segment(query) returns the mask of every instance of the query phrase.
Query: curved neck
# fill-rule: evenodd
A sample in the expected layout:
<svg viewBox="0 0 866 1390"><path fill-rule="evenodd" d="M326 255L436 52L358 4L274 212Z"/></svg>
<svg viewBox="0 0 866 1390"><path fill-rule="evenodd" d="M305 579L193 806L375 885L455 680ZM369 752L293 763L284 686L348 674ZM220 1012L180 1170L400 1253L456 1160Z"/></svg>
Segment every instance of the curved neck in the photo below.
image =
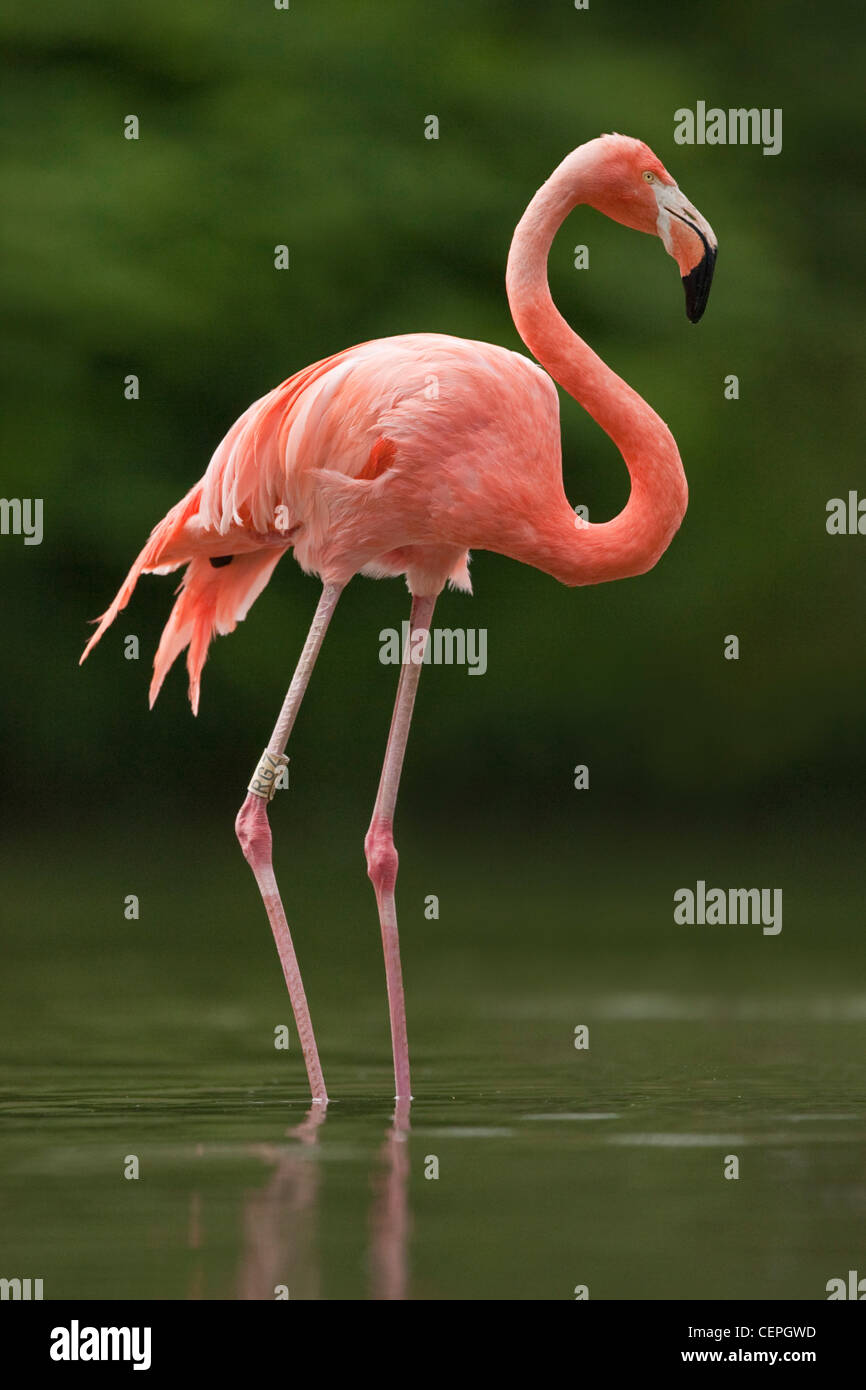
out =
<svg viewBox="0 0 866 1390"><path fill-rule="evenodd" d="M676 443L664 422L569 326L554 306L547 279L547 260L556 231L576 204L592 201L594 167L593 143L570 154L535 195L515 230L508 259L506 283L511 314L523 341L553 378L590 414L619 448L631 477L631 494L624 510L609 523L576 525L572 510L550 517L540 538L544 554L527 560L568 584L593 583L643 573L658 560L679 527L687 505L687 485Z"/></svg>

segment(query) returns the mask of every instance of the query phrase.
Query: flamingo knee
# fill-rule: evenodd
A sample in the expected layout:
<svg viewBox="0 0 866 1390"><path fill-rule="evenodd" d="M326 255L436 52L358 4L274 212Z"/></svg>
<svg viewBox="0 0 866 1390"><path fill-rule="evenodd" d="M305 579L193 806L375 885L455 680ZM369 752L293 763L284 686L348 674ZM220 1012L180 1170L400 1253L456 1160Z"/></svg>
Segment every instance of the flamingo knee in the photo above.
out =
<svg viewBox="0 0 866 1390"><path fill-rule="evenodd" d="M267 814L267 802L262 798L249 791L235 819L235 832L246 860L255 869L257 865L271 862L272 852L272 836Z"/></svg>
<svg viewBox="0 0 866 1390"><path fill-rule="evenodd" d="M393 893L396 882L399 860L398 854L394 844L391 821L374 815L367 833L364 844L368 875L373 885L377 895Z"/></svg>

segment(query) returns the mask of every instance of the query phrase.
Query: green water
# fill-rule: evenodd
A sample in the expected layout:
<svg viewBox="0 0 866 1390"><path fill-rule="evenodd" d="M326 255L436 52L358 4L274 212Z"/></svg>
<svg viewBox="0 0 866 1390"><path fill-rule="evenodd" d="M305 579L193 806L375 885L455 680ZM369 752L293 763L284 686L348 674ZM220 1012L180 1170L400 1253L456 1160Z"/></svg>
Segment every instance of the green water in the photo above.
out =
<svg viewBox="0 0 866 1390"><path fill-rule="evenodd" d="M480 829L474 859L458 835L406 836L399 888L415 1102L395 1123L384 989L372 895L343 839L293 865L287 842L277 856L333 1103L311 1110L293 1029L288 1052L274 1049L274 1029L291 1018L270 936L245 867L221 827L194 842L167 828L132 840L102 832L99 864L89 836L54 850L49 873L38 841L24 840L7 868L0 1152L4 1204L0 1276L43 1278L45 1298L273 1298L281 1285L295 1298L571 1299L582 1284L593 1298L824 1299L827 1280L865 1267L866 1001L860 944L863 894L852 846L787 836L759 845L764 883L785 885L784 929L774 938L753 927L683 929L672 924L671 891L689 879L681 864L710 862L720 883L749 882L749 843L634 837L609 852L587 843L579 853L535 840L492 846ZM140 920L123 918L124 895L140 892ZM424 918L425 895L439 893L440 919ZM574 1028L589 1027L589 1049L574 1048ZM739 1178L724 1177L727 1155L739 1158ZM123 1177L134 1154L140 1177Z"/></svg>

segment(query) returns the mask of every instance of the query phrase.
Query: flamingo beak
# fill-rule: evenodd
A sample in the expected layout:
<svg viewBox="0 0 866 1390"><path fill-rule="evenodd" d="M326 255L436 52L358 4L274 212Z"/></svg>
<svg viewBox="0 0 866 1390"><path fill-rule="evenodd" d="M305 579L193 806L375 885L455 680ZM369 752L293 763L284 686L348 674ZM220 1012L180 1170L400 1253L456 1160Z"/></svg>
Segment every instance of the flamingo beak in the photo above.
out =
<svg viewBox="0 0 866 1390"><path fill-rule="evenodd" d="M656 194L659 208L657 230L669 254L677 261L685 292L687 317L693 323L697 323L703 315L709 296L717 253L717 239L707 220L696 211L676 185L659 185Z"/></svg>

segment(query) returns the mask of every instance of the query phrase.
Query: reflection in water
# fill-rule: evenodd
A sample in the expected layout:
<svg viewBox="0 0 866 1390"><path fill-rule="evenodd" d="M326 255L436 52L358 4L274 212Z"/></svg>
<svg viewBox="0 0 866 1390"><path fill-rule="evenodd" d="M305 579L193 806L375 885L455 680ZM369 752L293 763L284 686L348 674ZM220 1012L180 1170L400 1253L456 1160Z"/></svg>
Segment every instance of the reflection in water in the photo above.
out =
<svg viewBox="0 0 866 1390"><path fill-rule="evenodd" d="M310 1150L318 1144L318 1131L326 1119L327 1105L313 1104L301 1124L288 1128L287 1137L300 1142L301 1149L261 1145L250 1146L250 1151L274 1166L274 1171L264 1188L246 1194L243 1203L243 1247L235 1297L244 1300L273 1300L284 1287L291 1298L316 1299L321 1295L318 1257L314 1247L317 1222L317 1199L320 1175L319 1166Z"/></svg>
<svg viewBox="0 0 866 1390"><path fill-rule="evenodd" d="M197 1253L191 1269L187 1297L191 1301L201 1300L204 1296L204 1270L201 1252L204 1243L203 1236L201 1193L194 1189L190 1196L188 1220L187 1243L189 1249ZM196 1145L196 1157L202 1157L205 1147L200 1143Z"/></svg>
<svg viewBox="0 0 866 1390"><path fill-rule="evenodd" d="M321 1278L317 1244L321 1166L316 1152L328 1107L314 1103L300 1124L287 1129L290 1146L259 1144L245 1149L274 1169L263 1187L244 1193L242 1205L242 1248L234 1295L241 1300L274 1300L284 1288L290 1298L317 1299L321 1296ZM398 1101L374 1165L370 1214L370 1296L377 1300L401 1300L407 1298L408 1242L410 1223L408 1204L410 1101ZM194 1190L190 1197L187 1246L196 1256L191 1271L187 1295L190 1300L204 1298L205 1228L200 1191ZM196 1146L196 1157L204 1156L204 1145Z"/></svg>
<svg viewBox="0 0 866 1390"><path fill-rule="evenodd" d="M370 1252L371 1296L377 1300L404 1300L407 1296L407 1251L410 1219L408 1205L409 1148L408 1144L410 1100L397 1099L392 1125L387 1132L379 1157L379 1167L373 1178L374 1196L370 1214L371 1247Z"/></svg>
<svg viewBox="0 0 866 1390"><path fill-rule="evenodd" d="M190 1250L200 1252L203 1244L202 1233L201 1208L201 1194L196 1190L191 1193L189 1210L187 1243ZM203 1280L204 1276L202 1258L199 1252L193 1262L187 1296L189 1300L196 1301L203 1299Z"/></svg>

